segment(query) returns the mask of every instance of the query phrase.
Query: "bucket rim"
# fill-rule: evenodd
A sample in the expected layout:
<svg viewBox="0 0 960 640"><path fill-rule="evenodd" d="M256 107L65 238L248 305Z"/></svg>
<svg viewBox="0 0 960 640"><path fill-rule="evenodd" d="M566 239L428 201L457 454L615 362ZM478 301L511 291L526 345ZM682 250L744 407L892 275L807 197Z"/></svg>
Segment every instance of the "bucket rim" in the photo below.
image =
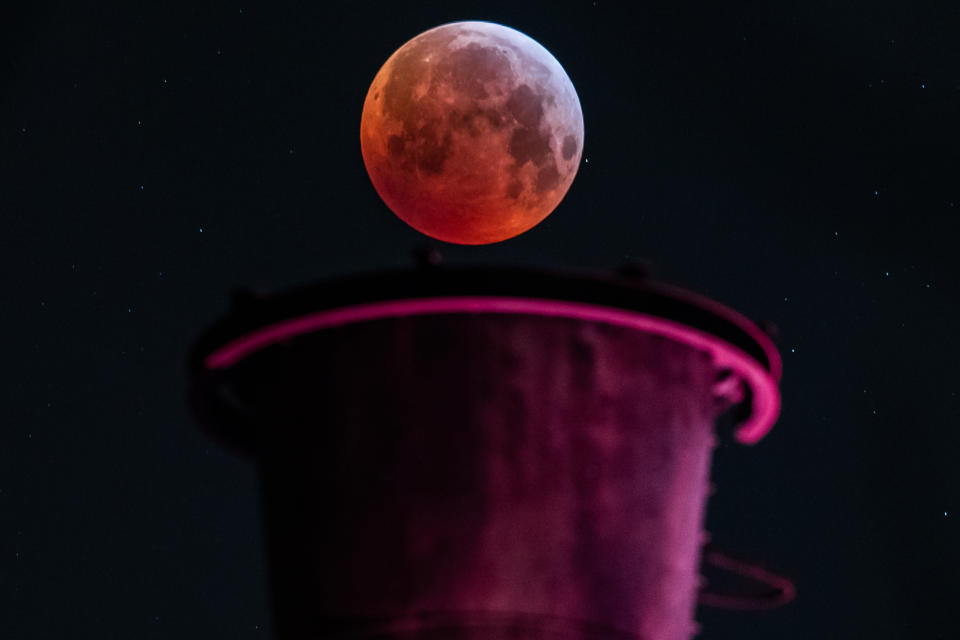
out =
<svg viewBox="0 0 960 640"><path fill-rule="evenodd" d="M377 272L334 279L275 294L235 292L230 312L200 336L188 356L194 411L204 422L212 407L198 410L198 403L222 382L234 365L272 345L329 328L381 319L440 314L514 314L573 319L635 329L671 339L709 353L718 369L729 370L748 387L746 413L733 434L743 444L755 444L770 431L780 412L781 357L769 336L747 317L707 297L669 285L629 277L503 267L435 268ZM222 414L226 407L212 408Z"/></svg>

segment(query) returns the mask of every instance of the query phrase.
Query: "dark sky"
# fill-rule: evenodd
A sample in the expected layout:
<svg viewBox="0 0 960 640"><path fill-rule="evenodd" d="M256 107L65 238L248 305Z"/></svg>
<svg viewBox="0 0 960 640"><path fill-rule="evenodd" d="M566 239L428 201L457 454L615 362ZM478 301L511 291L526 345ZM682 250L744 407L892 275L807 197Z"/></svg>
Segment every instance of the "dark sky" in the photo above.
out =
<svg viewBox="0 0 960 640"><path fill-rule="evenodd" d="M754 447L726 444L717 451L708 521L715 542L792 576L800 594L786 609L761 613L699 612L705 639L954 638L960 530L957 334L960 213L960 3L868 2L460 2L196 2L29 5L0 16L0 250L5 348L0 427L0 638L269 638L270 626L255 467L221 450L196 429L185 405L187 349L202 330L227 311L231 290L249 286L280 290L337 275L406 266L426 239L390 214L368 181L359 149L359 120L366 89L382 62L407 39L440 23L474 18L503 23L538 39L564 65L581 99L586 131L583 164L565 200L544 223L514 240L482 247L439 245L447 262L608 269L639 260L658 278L699 291L778 328L785 367L782 416L770 436Z"/></svg>

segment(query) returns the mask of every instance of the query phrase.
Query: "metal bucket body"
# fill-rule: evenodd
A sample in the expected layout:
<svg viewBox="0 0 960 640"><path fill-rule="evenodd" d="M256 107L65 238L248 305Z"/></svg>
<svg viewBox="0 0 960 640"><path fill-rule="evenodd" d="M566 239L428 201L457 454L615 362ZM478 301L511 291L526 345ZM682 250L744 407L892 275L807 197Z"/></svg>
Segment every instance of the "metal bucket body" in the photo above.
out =
<svg viewBox="0 0 960 640"><path fill-rule="evenodd" d="M236 298L232 313L201 337L191 353L191 405L198 420L219 441L256 459L260 470L275 625L278 638L388 638L400 640L498 640L610 638L684 640L694 635L703 524L716 416L726 408L740 419L734 436L743 443L756 442L769 430L779 411L780 358L767 337L744 317L711 301L677 290L631 280L485 268L387 273L332 282L276 296Z"/></svg>
<svg viewBox="0 0 960 640"><path fill-rule="evenodd" d="M669 339L624 328L572 319L517 315L456 314L384 319L333 328L303 336L247 359L234 374L236 391L254 405L273 407L259 446L277 629L325 631L331 618L357 618L361 628L375 619L418 636L458 618L456 612L471 612L472 637L541 637L543 625L564 636L628 632L646 640L678 640L692 636L702 526L716 410L711 388L717 373L708 354ZM534 622L537 615L561 620Z"/></svg>

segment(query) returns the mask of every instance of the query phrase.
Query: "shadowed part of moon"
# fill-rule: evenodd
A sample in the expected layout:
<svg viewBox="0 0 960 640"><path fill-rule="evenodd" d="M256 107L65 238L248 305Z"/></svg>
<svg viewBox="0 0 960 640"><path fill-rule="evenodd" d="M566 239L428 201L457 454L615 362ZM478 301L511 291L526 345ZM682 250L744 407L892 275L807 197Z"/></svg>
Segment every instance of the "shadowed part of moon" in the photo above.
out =
<svg viewBox="0 0 960 640"><path fill-rule="evenodd" d="M365 163L377 190L394 212L413 226L433 237L468 244L493 242L527 230L548 215L564 195L577 170L582 143L582 120L576 95L558 63L534 41L508 28L488 23L453 23L425 32L400 48L381 69L368 94L361 126L361 140Z"/></svg>

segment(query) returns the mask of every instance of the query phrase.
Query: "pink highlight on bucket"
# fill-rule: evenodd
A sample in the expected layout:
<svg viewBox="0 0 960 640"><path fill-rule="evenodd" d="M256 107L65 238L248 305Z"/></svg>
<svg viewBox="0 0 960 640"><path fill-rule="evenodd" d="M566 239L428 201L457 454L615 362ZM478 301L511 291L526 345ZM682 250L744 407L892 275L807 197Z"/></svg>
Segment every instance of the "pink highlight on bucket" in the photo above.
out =
<svg viewBox="0 0 960 640"><path fill-rule="evenodd" d="M492 296L449 296L381 301L325 310L282 321L253 331L213 351L204 360L205 367L212 370L229 368L249 356L276 343L298 336L333 327L393 317L446 314L516 314L567 318L601 323L630 328L665 337L709 353L718 369L729 369L750 387L752 394L751 415L737 428L735 439L744 444L755 444L768 433L779 415L780 403L778 384L782 369L782 361L770 339L755 325L739 314L713 301L684 292L683 296L695 304L732 322L761 345L770 364L769 372L756 360L737 347L708 333L671 320L638 312L600 305L551 299Z"/></svg>

